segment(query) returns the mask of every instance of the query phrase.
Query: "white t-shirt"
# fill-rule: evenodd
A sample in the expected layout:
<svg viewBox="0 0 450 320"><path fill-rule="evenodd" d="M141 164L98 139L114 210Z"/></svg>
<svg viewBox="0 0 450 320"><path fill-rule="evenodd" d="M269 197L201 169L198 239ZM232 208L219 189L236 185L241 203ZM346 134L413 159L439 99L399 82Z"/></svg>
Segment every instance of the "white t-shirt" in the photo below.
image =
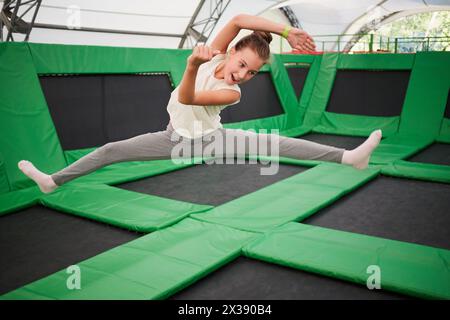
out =
<svg viewBox="0 0 450 320"><path fill-rule="evenodd" d="M178 101L179 85L172 93L167 108L172 126L177 134L186 138L195 139L210 133L222 127L220 113L228 105L206 106L200 106L183 104ZM195 91L228 89L235 90L241 93L240 87L236 84L232 85L227 84L224 79L218 79L214 77L215 71L218 65L225 60L226 54L219 54L214 57L208 62L201 65L197 73L195 87ZM239 100L231 105L238 104Z"/></svg>

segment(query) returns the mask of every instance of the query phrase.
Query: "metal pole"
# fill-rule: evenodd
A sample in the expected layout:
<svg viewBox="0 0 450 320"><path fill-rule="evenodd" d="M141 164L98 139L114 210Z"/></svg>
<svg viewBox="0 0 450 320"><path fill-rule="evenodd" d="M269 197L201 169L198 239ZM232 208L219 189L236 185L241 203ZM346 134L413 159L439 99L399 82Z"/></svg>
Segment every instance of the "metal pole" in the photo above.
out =
<svg viewBox="0 0 450 320"><path fill-rule="evenodd" d="M28 41L29 37L30 34L34 24L37 14L37 13L39 9L41 4L41 0L37 0L37 5L33 15L32 21L30 22L30 26L27 33L24 41Z"/></svg>
<svg viewBox="0 0 450 320"><path fill-rule="evenodd" d="M122 34L139 35L152 36L173 37L180 38L184 35L180 34L176 34L156 33L149 32L131 31L123 30L107 29L93 28L87 27L83 27L75 29L71 29L65 25L58 25L39 23L35 23L34 26L36 28L41 28L61 30L80 31L94 32L107 33L115 33Z"/></svg>

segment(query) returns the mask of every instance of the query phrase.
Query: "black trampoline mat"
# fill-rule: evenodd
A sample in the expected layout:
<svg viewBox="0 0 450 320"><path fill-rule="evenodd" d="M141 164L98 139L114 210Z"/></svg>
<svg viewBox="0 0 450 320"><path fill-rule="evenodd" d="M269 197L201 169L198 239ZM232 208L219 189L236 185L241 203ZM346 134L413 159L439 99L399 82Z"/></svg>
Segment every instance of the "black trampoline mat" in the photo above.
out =
<svg viewBox="0 0 450 320"><path fill-rule="evenodd" d="M299 99L301 95L309 70L309 67L289 67L288 69L287 67L287 72L297 97L297 99Z"/></svg>
<svg viewBox="0 0 450 320"><path fill-rule="evenodd" d="M43 206L36 206L0 217L0 254L1 258L0 271L0 294L3 294L54 273L127 242L137 239L141 234L117 228L109 225L56 211Z"/></svg>
<svg viewBox="0 0 450 320"><path fill-rule="evenodd" d="M390 239L448 249L450 249L450 202L449 198L450 190L450 185L438 183L395 178L381 176L345 196L329 206L306 219L302 223L339 230Z"/></svg>
<svg viewBox="0 0 450 320"><path fill-rule="evenodd" d="M370 290L365 286L316 274L244 257L240 257L169 298L173 300L254 300L289 300L312 299L348 299L352 300L365 299L371 300L380 299L390 300L405 299L410 299L410 297L382 290Z"/></svg>
<svg viewBox="0 0 450 320"><path fill-rule="evenodd" d="M150 132L156 132L165 129L170 119L166 109L173 88L168 74L91 74L87 75L49 76L40 76L39 80L54 124L63 150L74 150L84 148L101 146L106 143L125 139Z"/></svg>
<svg viewBox="0 0 450 320"><path fill-rule="evenodd" d="M443 165L450 165L450 144L440 143L435 143L418 153L409 158L408 161L417 162L436 164Z"/></svg>
<svg viewBox="0 0 450 320"><path fill-rule="evenodd" d="M337 135L327 134L314 133L310 133L305 135L296 137L296 138L303 139L311 141L318 143L345 149L350 150L355 148L364 142L367 138L350 136Z"/></svg>
<svg viewBox="0 0 450 320"><path fill-rule="evenodd" d="M261 168L270 167L270 164L253 163L249 163L247 159L245 164L201 164L171 172L131 182L115 185L116 187L128 190L192 203L216 206L220 205L245 195L289 177L307 170L309 168L293 165L287 165L279 163L278 173L271 175L261 175Z"/></svg>
<svg viewBox="0 0 450 320"><path fill-rule="evenodd" d="M251 80L240 85L241 93L241 99L239 103L235 105L229 106L221 111L220 115L222 123L231 123L269 117L279 115L284 113L284 110L278 96L270 73L268 72L260 72Z"/></svg>
<svg viewBox="0 0 450 320"><path fill-rule="evenodd" d="M327 107L325 111L343 114L349 114L386 117L393 116L399 116L401 113L409 81L410 74L410 70L347 70L341 69L337 71L332 90Z"/></svg>

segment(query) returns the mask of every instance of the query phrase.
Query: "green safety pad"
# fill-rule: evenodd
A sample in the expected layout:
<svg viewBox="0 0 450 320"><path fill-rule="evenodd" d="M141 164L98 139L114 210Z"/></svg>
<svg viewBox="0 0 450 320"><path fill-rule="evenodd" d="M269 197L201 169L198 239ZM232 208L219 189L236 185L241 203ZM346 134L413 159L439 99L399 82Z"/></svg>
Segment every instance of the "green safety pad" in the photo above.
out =
<svg viewBox="0 0 450 320"><path fill-rule="evenodd" d="M248 158L247 159L255 160L255 164L258 159L263 165L268 165L272 163L279 163L293 165L312 167L317 165L323 163L323 161L315 160L303 160L291 158L283 157L268 156L256 155L250 155L246 157ZM253 162L248 162L251 163Z"/></svg>
<svg viewBox="0 0 450 320"><path fill-rule="evenodd" d="M74 184L70 185L65 185L48 194L41 197L41 203L49 207L59 210L106 223L127 229L140 232L149 232L163 228L173 224L193 213L202 212L210 210L213 206L195 204L125 190L101 184Z"/></svg>
<svg viewBox="0 0 450 320"><path fill-rule="evenodd" d="M0 154L0 195L4 193L6 193L10 191L9 183L4 159L1 153Z"/></svg>
<svg viewBox="0 0 450 320"><path fill-rule="evenodd" d="M379 117L355 115L333 113L325 111L330 97L335 75L338 69L361 70L367 69L398 70L408 70L412 68L414 60L414 56L397 55L393 54L381 55L356 54L352 55L336 53L331 56L325 55L326 59L326 63L321 73L322 79L318 79L324 84L318 83L317 91L319 96L315 105L311 105L313 113L308 118L307 127L313 127L313 132L357 136L368 136L374 129L382 129L385 137L391 136L397 132L400 120L400 116L388 117Z"/></svg>
<svg viewBox="0 0 450 320"><path fill-rule="evenodd" d="M291 137L297 137L311 132L311 128L308 128L300 126L301 127L295 127L288 129L284 130L280 130L279 134L284 136Z"/></svg>
<svg viewBox="0 0 450 320"><path fill-rule="evenodd" d="M336 67L339 57L339 53L330 53L322 55L322 58L317 76L315 80L314 86L304 120L303 125L307 128L312 128L318 125L323 114L327 106L329 98L331 94L336 73Z"/></svg>
<svg viewBox="0 0 450 320"><path fill-rule="evenodd" d="M242 230L257 232L266 232L272 228L290 221L301 221L360 185L375 177L380 169L357 170L349 166L329 163L323 163L311 169L268 186L257 191L216 207L208 212L190 215L192 218L228 226Z"/></svg>
<svg viewBox="0 0 450 320"><path fill-rule="evenodd" d="M443 118L439 135L436 140L439 142L448 143L450 143L450 119L444 118Z"/></svg>
<svg viewBox="0 0 450 320"><path fill-rule="evenodd" d="M285 114L269 117L249 120L233 123L222 124L224 128L236 129L253 129L258 133L261 129L268 130L275 129L282 130L286 130L293 127L297 127L301 125L302 116L297 105L297 98L290 81L287 72L279 55L272 55L270 64L266 65L262 71L266 70L270 71L271 78L281 105Z"/></svg>
<svg viewBox="0 0 450 320"><path fill-rule="evenodd" d="M450 166L440 165L425 163L421 163L399 160L391 163L387 165L382 166L381 171L382 174L390 176L408 178L446 183L450 183Z"/></svg>
<svg viewBox="0 0 450 320"><path fill-rule="evenodd" d="M9 213L32 206L37 203L38 203L40 198L43 194L37 186L36 186L9 192L4 194L0 194L0 216Z"/></svg>
<svg viewBox="0 0 450 320"><path fill-rule="evenodd" d="M313 132L329 134L336 134L354 136L369 136L372 131L376 129L381 129L384 137L391 136L397 132L400 119L400 117L379 117L369 116L353 115L324 112L318 125L313 128Z"/></svg>
<svg viewBox="0 0 450 320"><path fill-rule="evenodd" d="M411 73L410 80L406 96L399 129L399 134L412 135L420 135L426 137L435 138L439 133L448 95L448 91L450 86L450 52L417 52L414 65Z"/></svg>
<svg viewBox="0 0 450 320"><path fill-rule="evenodd" d="M176 86L182 79L187 58L190 54L192 50L172 49L132 48L105 46L72 45L54 44L48 44L28 43L37 74L97 74L153 72L169 72Z"/></svg>
<svg viewBox="0 0 450 320"><path fill-rule="evenodd" d="M308 74L302 89L301 95L298 102L298 107L303 121L304 117L309 104L313 94L316 80L319 74L320 69L322 60L322 55L300 55L284 54L280 56L281 61L285 64L293 64L308 65Z"/></svg>
<svg viewBox="0 0 450 320"><path fill-rule="evenodd" d="M363 69L380 70L409 70L413 67L415 59L415 54L381 54L377 53L371 54L341 54L339 55L339 59L337 63L337 68L342 69L350 69L356 70L360 69L365 70Z"/></svg>
<svg viewBox="0 0 450 320"><path fill-rule="evenodd" d="M28 43L9 43L0 43L0 126L1 130L0 139L0 149L4 160L3 171L6 171L11 191L32 186L34 182L29 179L18 169L17 164L21 159L32 159L34 164L44 172L53 171L65 166L66 162L43 94L40 85L27 44Z"/></svg>
<svg viewBox="0 0 450 320"><path fill-rule="evenodd" d="M240 255L242 247L254 238L254 234L226 227L193 220L188 218L173 226L150 234L115 248L77 264L80 268L81 274L81 290L67 290L66 283L69 275L63 270L4 295L1 299L161 299L169 296L189 285L236 258Z"/></svg>
<svg viewBox="0 0 450 320"><path fill-rule="evenodd" d="M450 251L443 249L352 233L296 223L287 223L256 239L250 244L243 248L243 252L246 256L331 277L366 285L368 279L372 272L367 274L367 267L374 265L380 268L380 281L382 289L393 291L422 298L443 299L450 299Z"/></svg>
<svg viewBox="0 0 450 320"><path fill-rule="evenodd" d="M377 164L388 164L394 161L404 159L414 154L420 150L423 149L434 141L429 137L424 136L414 135L407 136L407 135L396 134L394 135L382 140L380 144L374 151L369 162Z"/></svg>

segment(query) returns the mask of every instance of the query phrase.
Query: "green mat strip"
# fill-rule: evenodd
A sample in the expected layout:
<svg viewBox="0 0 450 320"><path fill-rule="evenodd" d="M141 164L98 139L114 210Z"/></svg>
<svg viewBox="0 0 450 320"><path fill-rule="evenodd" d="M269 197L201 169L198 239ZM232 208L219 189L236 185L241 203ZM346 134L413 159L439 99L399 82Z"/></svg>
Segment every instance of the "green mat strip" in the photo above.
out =
<svg viewBox="0 0 450 320"><path fill-rule="evenodd" d="M4 193L6 193L10 191L10 187L7 172L5 162L3 157L1 153L0 154L0 195Z"/></svg>
<svg viewBox="0 0 450 320"><path fill-rule="evenodd" d="M150 72L165 72L170 73L175 85L179 84L182 78L187 57L191 54L192 50L172 49L133 48L102 46L72 45L28 43L34 65L38 74L112 74Z"/></svg>
<svg viewBox="0 0 450 320"><path fill-rule="evenodd" d="M397 177L417 179L431 181L446 183L450 183L450 166L430 164L428 163L421 163L399 160L391 163L387 165L382 166L381 173L385 175Z"/></svg>
<svg viewBox="0 0 450 320"><path fill-rule="evenodd" d="M256 232L266 232L272 228L290 221L301 221L367 181L378 175L379 169L356 170L348 166L328 163L318 165L311 169L283 180L224 204L204 213L190 215L192 218L235 228L241 230Z"/></svg>
<svg viewBox="0 0 450 320"><path fill-rule="evenodd" d="M42 193L37 186L27 188L18 190L3 194L0 194L0 216L5 214L12 213L12 212L30 207L38 203Z"/></svg>
<svg viewBox="0 0 450 320"><path fill-rule="evenodd" d="M388 164L394 161L404 159L427 147L433 140L429 137L414 135L396 134L394 135L382 140L380 144L377 148L373 153L371 157L370 162L376 164Z"/></svg>
<svg viewBox="0 0 450 320"><path fill-rule="evenodd" d="M296 223L287 223L260 237L245 247L243 251L246 256L331 277L366 285L368 278L373 273L367 273L367 267L374 265L379 267L381 288L387 290L422 298L443 299L450 299L450 251L436 248L340 231Z"/></svg>
<svg viewBox="0 0 450 320"><path fill-rule="evenodd" d="M410 70L413 66L415 58L415 54L380 54L377 53L373 54L340 54L339 59L337 63L337 68L341 69L360 70Z"/></svg>
<svg viewBox="0 0 450 320"><path fill-rule="evenodd" d="M33 186L34 182L29 179L18 169L17 162L23 159L31 159L36 166L45 172L50 172L65 166L65 159L44 97L28 47L25 43L0 43L0 126L1 130L0 139L0 151L4 160L3 169L7 174L11 192L12 191Z"/></svg>
<svg viewBox="0 0 450 320"><path fill-rule="evenodd" d="M59 210L106 223L127 229L140 232L149 232L164 228L175 223L193 213L202 212L209 210L214 207L206 205L199 205L125 190L101 184L80 184L63 186L51 193L41 197L41 202L46 206Z"/></svg>
<svg viewBox="0 0 450 320"><path fill-rule="evenodd" d="M450 53L432 52L417 52L414 65L412 70L410 80L400 121L399 133L407 135L418 135L434 139L439 133L444 112L450 84Z"/></svg>
<svg viewBox="0 0 450 320"><path fill-rule="evenodd" d="M317 133L334 134L356 136L361 136L368 137L372 131L376 129L382 129L384 138L390 136L397 132L399 123L399 117L376 117L355 115L341 114L328 112L324 112L320 120L320 124L314 127L312 131Z"/></svg>
<svg viewBox="0 0 450 320"><path fill-rule="evenodd" d="M254 238L254 234L190 219L185 219L178 224L142 237L133 241L115 248L77 264L80 268L81 276L81 290L68 290L66 284L69 275L63 270L6 294L0 298L5 299L163 299L191 284L239 256L241 252L241 248Z"/></svg>
<svg viewBox="0 0 450 320"><path fill-rule="evenodd" d="M329 53L322 56L320 67L314 85L310 100L306 112L303 124L302 125L308 128L318 125L327 105L333 86L334 79L336 74L336 66L339 56L337 53Z"/></svg>
<svg viewBox="0 0 450 320"><path fill-rule="evenodd" d="M436 140L439 142L448 143L450 143L450 119L444 118L443 118L441 123L441 127L439 135Z"/></svg>

